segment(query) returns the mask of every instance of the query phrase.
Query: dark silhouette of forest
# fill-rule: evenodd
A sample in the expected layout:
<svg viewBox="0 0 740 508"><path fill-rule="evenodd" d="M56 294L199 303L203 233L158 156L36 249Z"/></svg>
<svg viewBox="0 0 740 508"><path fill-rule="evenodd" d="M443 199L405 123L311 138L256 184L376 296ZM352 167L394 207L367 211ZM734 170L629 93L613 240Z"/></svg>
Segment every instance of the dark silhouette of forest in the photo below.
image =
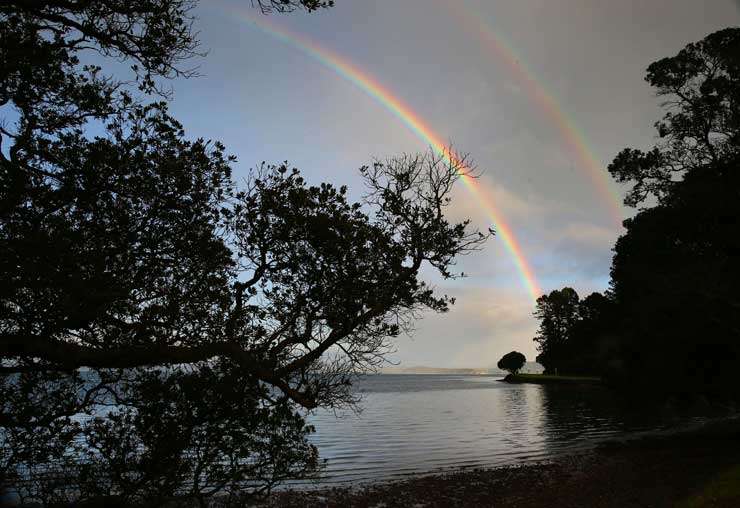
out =
<svg viewBox="0 0 740 508"><path fill-rule="evenodd" d="M610 384L637 394L678 395L694 394L712 398L737 398L740 380L737 375L737 361L740 356L740 299L737 286L740 281L740 28L728 28L711 34L699 42L688 45L675 56L659 60L648 67L646 78L661 100L666 114L655 123L660 142L648 152L627 148L618 154L608 169L617 182L630 184L624 203L639 209L637 214L623 223L627 231L615 243L610 288L605 294L593 293L582 300L571 287L554 291L537 299L535 315L541 322L537 337L539 360L549 373L602 375Z"/></svg>

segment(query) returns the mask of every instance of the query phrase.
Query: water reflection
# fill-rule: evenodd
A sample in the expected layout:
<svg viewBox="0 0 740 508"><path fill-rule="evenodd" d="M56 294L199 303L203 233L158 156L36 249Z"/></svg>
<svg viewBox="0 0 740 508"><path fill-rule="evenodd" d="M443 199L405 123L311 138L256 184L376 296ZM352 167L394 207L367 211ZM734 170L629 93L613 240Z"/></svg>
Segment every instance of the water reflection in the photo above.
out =
<svg viewBox="0 0 740 508"><path fill-rule="evenodd" d="M623 436L628 433L657 431L688 424L702 418L687 414L676 414L653 407L639 407L617 398L604 388L596 386L570 386L510 385L488 376L410 375L383 375L369 377L359 382L355 388L364 396L362 413L318 412L309 418L318 430L313 439L328 464L321 481L326 484L400 477L412 473L429 472L452 467L497 466L550 458L556 455L584 450L605 439Z"/></svg>

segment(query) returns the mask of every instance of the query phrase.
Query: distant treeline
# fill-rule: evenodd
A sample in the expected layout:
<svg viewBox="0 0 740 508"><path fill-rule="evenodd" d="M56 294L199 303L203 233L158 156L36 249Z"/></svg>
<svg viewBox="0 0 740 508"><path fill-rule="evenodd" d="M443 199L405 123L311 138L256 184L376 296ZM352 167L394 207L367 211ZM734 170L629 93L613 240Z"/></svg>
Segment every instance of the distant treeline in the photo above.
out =
<svg viewBox="0 0 740 508"><path fill-rule="evenodd" d="M699 393L711 397L737 397L740 379L735 370L740 352L740 189L740 28L727 28L687 46L675 56L657 61L648 67L646 79L657 91L667 112L656 124L660 140L652 150L623 149L608 168L617 182L631 184L624 203L639 209L635 216L624 221L626 232L615 242L610 288L604 294L594 293L582 299L569 287L539 297L534 315L541 320L536 340L540 353L537 359L549 373L599 375L615 386L665 394Z"/></svg>

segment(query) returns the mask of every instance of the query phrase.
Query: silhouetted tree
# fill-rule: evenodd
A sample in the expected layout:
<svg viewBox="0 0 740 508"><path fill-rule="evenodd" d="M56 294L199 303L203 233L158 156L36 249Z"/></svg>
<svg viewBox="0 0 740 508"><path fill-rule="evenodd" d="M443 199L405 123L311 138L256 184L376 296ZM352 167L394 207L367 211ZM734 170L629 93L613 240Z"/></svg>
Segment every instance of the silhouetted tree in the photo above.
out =
<svg viewBox="0 0 740 508"><path fill-rule="evenodd" d="M619 154L609 169L618 180L635 182L625 202L634 206L651 196L657 198L657 206L644 210L625 222L627 232L617 241L612 269L612 290L620 315L622 380L668 391L736 392L739 386L734 372L740 338L739 304L735 287L740 277L737 260L740 253L740 171L740 28L729 28L711 34L701 41L689 45L675 56L658 61L649 67L647 79L666 100L667 114L656 126L664 141L649 153L628 149Z"/></svg>
<svg viewBox="0 0 740 508"><path fill-rule="evenodd" d="M701 41L688 45L675 56L657 61L648 67L646 79L665 100L663 104L667 110L662 120L655 124L662 141L649 152L628 148L619 153L609 167L610 172L618 182L632 182L633 186L625 200L626 205L636 206L652 196L662 203L683 175L690 170L705 167L723 160L731 160L740 155L740 34L740 28L728 28L711 34Z"/></svg>
<svg viewBox="0 0 740 508"><path fill-rule="evenodd" d="M516 374L524 365L526 363L526 359L524 355L519 352L513 351L506 354L498 361L497 366L500 369L508 371L512 374Z"/></svg>
<svg viewBox="0 0 740 508"><path fill-rule="evenodd" d="M251 0L252 4L258 6L265 15L274 12L291 12L297 9L301 8L310 12L318 9L332 7L334 4L334 0Z"/></svg>
<svg viewBox="0 0 740 508"><path fill-rule="evenodd" d="M614 366L614 359L619 342L617 335L616 308L614 301L610 296L595 291L579 302L578 309L578 319L574 322L562 361L558 367L560 372L575 375L587 375L608 376Z"/></svg>
<svg viewBox="0 0 740 508"><path fill-rule="evenodd" d="M537 349L540 353L537 357L537 362L543 365L546 373L554 372L561 362L565 351L565 347L578 316L579 297L576 291L571 288L567 287L560 290L555 290L546 295L540 296L537 300L534 316L541 321L538 332L533 340L538 343Z"/></svg>
<svg viewBox="0 0 740 508"><path fill-rule="evenodd" d="M534 339L538 344L539 355L536 360L545 367L547 373L557 372L561 374L586 375L603 375L606 371L613 355L615 326L615 311L613 301L607 296L600 293L593 293L581 300L575 290L566 287L561 290L556 290L538 299L535 315L540 321L539 333Z"/></svg>
<svg viewBox="0 0 740 508"><path fill-rule="evenodd" d="M193 74L181 64L198 51L189 15L193 2L128 0L124 2L5 2L0 5L0 103L4 116L0 136L0 480L14 487L27 503L61 504L106 498L108 505L164 504L169 501L201 503L219 493L241 503L284 479L305 476L317 469L316 449L305 439L310 430L298 409L351 404L350 375L377 367L392 338L407 328L420 310L446 311L452 300L435 294L418 276L425 265L450 278L455 257L477 249L488 236L470 230L468 222L449 223L444 214L453 185L471 166L463 155L448 160L431 153L380 161L362 169L367 191L362 202L349 203L344 188L308 185L297 171L285 165L264 165L252 172L244 188L236 188L231 178L232 159L218 142L188 139L162 102L145 103L164 78ZM102 68L78 63L82 50L130 62L134 81L104 76ZM332 2L258 2L264 7L315 9Z"/></svg>
<svg viewBox="0 0 740 508"><path fill-rule="evenodd" d="M649 383L663 390L726 392L738 389L735 364L740 350L740 306L736 286L740 276L737 260L740 253L740 162L715 164L692 172L676 185L664 204L642 212L626 222L627 232L616 244L612 270L612 286L622 315L624 378L639 383Z"/></svg>

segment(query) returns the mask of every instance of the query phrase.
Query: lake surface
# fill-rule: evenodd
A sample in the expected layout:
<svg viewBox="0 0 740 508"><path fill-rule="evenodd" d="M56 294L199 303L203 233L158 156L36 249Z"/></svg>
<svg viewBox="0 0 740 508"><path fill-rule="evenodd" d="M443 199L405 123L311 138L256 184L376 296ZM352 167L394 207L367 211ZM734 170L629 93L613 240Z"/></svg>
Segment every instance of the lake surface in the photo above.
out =
<svg viewBox="0 0 740 508"><path fill-rule="evenodd" d="M451 468L502 466L550 459L561 455L585 451L605 440L674 430L697 424L708 419L708 415L679 414L663 407L640 407L619 399L601 386L553 386L503 383L500 376L450 375L399 375L370 375L355 382L355 390L363 395L360 413L320 411L308 417L317 430L312 438L326 464L318 483L323 486L399 478L411 474L433 472Z"/></svg>

